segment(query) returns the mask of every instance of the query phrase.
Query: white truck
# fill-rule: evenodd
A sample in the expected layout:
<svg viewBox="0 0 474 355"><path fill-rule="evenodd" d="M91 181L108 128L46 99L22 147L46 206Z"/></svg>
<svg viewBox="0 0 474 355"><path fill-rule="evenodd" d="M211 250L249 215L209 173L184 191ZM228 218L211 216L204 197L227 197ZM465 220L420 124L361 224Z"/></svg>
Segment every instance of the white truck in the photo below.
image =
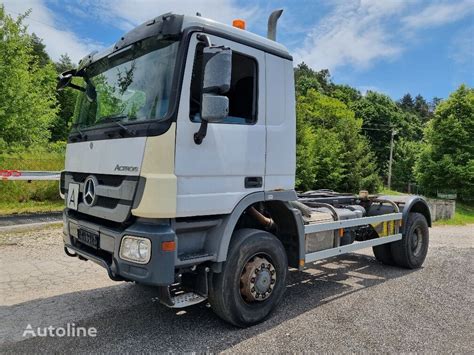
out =
<svg viewBox="0 0 474 355"><path fill-rule="evenodd" d="M267 317L283 297L288 268L303 270L308 263L372 246L376 258L383 263L408 268L420 268L427 253L431 218L427 203L415 195L401 204L362 192L358 195L337 193L327 190L311 191L299 194L295 192L295 95L292 57L285 47L275 41L276 23L282 11L277 9L269 18L267 39L246 31L241 20L230 26L197 16L185 16L168 13L144 23L123 36L110 48L100 53L92 53L80 61L79 67L59 75L58 90L68 86L81 91L76 107L74 125L68 139L65 168L61 175L60 189L65 200L64 221L64 247L67 255L101 264L112 279L156 286L160 301L170 307L183 307L207 300L217 315L236 326L245 327L259 322Z"/></svg>

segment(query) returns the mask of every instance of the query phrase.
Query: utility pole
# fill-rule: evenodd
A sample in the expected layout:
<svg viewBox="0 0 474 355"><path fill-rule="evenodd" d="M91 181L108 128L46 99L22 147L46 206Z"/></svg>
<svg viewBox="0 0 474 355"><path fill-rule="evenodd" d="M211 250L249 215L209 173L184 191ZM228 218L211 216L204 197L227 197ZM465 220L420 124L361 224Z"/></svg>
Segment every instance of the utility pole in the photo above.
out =
<svg viewBox="0 0 474 355"><path fill-rule="evenodd" d="M391 187L392 168L393 155L394 141L394 137L397 133L397 131L394 131L396 130L392 128L391 132L390 151L389 163L388 178L388 188L390 191Z"/></svg>

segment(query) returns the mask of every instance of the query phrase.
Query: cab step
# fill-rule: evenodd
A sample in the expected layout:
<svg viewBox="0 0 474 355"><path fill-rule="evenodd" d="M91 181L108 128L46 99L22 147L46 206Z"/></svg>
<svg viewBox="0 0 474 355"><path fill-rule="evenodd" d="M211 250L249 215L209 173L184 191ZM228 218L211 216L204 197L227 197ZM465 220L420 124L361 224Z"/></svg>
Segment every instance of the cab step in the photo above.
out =
<svg viewBox="0 0 474 355"><path fill-rule="evenodd" d="M188 264L191 260L194 263L201 263L207 261L211 261L215 260L216 256L216 254L211 254L204 251L194 253L186 254L182 254L177 257L179 261L176 265L180 265L184 263Z"/></svg>
<svg viewBox="0 0 474 355"><path fill-rule="evenodd" d="M188 291L188 292L172 287L165 286L161 286L160 289L159 297L160 302L168 307L173 308L182 308L194 305L203 302L208 298L194 292Z"/></svg>
<svg viewBox="0 0 474 355"><path fill-rule="evenodd" d="M206 300L207 298L193 292L189 292L181 294L175 296L171 298L174 304L171 308L182 308L197 304L202 302Z"/></svg>

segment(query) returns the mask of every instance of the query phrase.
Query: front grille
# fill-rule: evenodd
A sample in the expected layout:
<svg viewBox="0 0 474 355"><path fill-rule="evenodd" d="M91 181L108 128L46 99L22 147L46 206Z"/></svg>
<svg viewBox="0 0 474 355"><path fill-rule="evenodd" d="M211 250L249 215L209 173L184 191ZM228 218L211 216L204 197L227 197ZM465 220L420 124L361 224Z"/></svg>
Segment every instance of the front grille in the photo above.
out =
<svg viewBox="0 0 474 355"><path fill-rule="evenodd" d="M67 196L69 184L74 183L79 184L79 197L78 210L74 213L91 216L115 222L123 223L129 218L139 179L139 177L129 176L81 173L73 172L64 172L61 176L61 191ZM87 177L92 175L97 179L98 183L95 190L97 196L97 200L94 206L90 207L83 203L84 183Z"/></svg>

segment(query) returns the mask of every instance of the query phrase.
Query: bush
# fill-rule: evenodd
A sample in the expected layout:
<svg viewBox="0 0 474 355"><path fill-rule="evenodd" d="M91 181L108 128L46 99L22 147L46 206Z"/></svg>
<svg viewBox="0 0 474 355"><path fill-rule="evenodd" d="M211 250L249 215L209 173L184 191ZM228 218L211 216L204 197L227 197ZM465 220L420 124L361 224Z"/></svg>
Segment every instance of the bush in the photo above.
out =
<svg viewBox="0 0 474 355"><path fill-rule="evenodd" d="M11 147L9 150L0 152L0 170L19 170L42 171L61 171L64 167L64 163L65 143L52 143L45 146L25 148L19 147ZM48 200L52 201L60 199L57 181L34 181L30 183L26 181L0 181L0 202L12 202L43 201Z"/></svg>

